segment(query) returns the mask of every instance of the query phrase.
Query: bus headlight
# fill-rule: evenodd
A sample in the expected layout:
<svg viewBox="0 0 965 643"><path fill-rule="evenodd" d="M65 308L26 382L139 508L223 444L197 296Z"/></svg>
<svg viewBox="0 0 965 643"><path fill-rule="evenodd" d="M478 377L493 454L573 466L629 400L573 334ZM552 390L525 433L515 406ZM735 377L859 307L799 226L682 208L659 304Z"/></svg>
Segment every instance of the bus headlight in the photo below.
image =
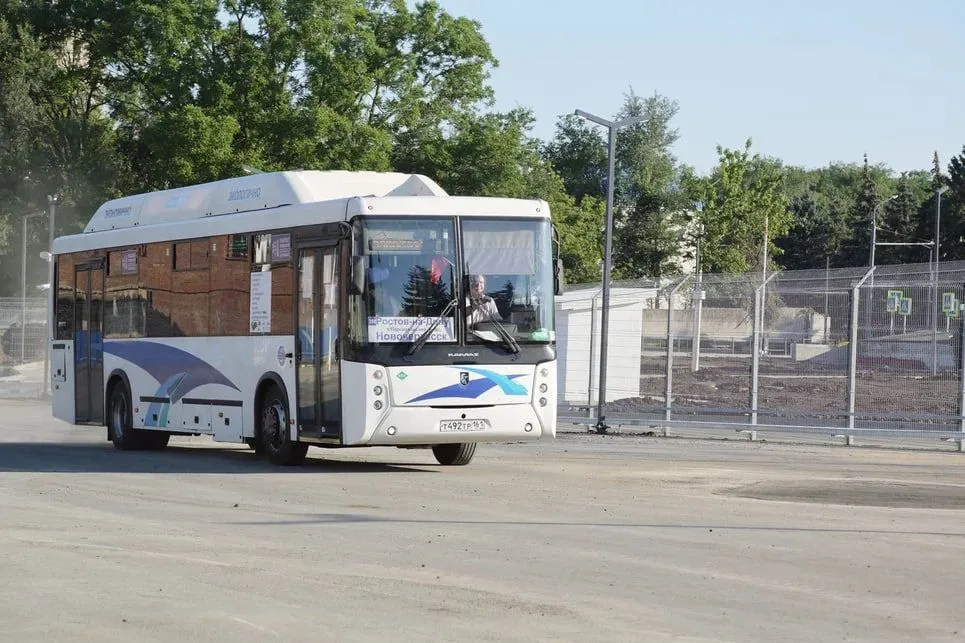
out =
<svg viewBox="0 0 965 643"><path fill-rule="evenodd" d="M547 401L545 397L541 397L539 400L539 403L541 407L545 407L547 405Z"/></svg>
<svg viewBox="0 0 965 643"><path fill-rule="evenodd" d="M374 406L375 410L379 410L381 409L383 405L381 401L380 400L376 400L374 403Z"/></svg>
<svg viewBox="0 0 965 643"><path fill-rule="evenodd" d="M382 387L378 385L374 387L373 392L376 396L380 396L381 395L383 391Z"/></svg>
<svg viewBox="0 0 965 643"><path fill-rule="evenodd" d="M546 393L548 389L548 387L546 383L541 383L539 387L540 392L542 393Z"/></svg>

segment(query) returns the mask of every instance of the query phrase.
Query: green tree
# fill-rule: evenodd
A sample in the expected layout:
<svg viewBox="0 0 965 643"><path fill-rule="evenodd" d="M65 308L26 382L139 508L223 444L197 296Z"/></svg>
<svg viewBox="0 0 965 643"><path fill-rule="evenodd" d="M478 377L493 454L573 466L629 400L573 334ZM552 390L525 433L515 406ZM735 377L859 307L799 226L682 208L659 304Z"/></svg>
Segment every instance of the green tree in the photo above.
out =
<svg viewBox="0 0 965 643"><path fill-rule="evenodd" d="M818 193L807 192L792 197L790 208L793 221L787 235L775 240L775 244L781 249L780 263L784 269L791 270L808 269L826 265L837 253L849 233L845 212L839 209L834 201Z"/></svg>
<svg viewBox="0 0 965 643"><path fill-rule="evenodd" d="M605 199L608 154L607 143L601 135L598 127L589 125L583 118L570 114L564 116L557 122L555 136L550 142L542 146L540 152L542 157L550 163L555 171L562 177L566 191L580 204L585 196L601 199Z"/></svg>
<svg viewBox="0 0 965 643"><path fill-rule="evenodd" d="M869 165L867 155L865 155L860 185L850 210L850 223L852 230L852 235L842 248L844 256L842 261L849 266L870 266L871 241L873 220L880 226L883 217L879 207L884 205L884 200L879 194L879 182ZM877 257L877 247L875 253Z"/></svg>
<svg viewBox="0 0 965 643"><path fill-rule="evenodd" d="M78 42L52 40L31 21L33 4L9 3L6 20L0 20L0 101L0 255L10 255L11 230L19 229L22 216L45 211L47 207L46 195L57 194L60 200L57 229L59 233L77 231L110 188L118 166L113 143L115 135L112 124L104 113L97 83L87 78L86 49ZM33 237L28 240L28 288L46 279L46 266L35 257L46 245L46 230L35 222L31 226ZM19 290L20 256L15 260L0 261L0 296Z"/></svg>
<svg viewBox="0 0 965 643"><path fill-rule="evenodd" d="M941 240L940 257L942 261L965 259L965 145L962 150L958 155L951 158L947 167L947 176L939 171L933 173L933 177L928 204L924 209L927 218L934 220L936 205L936 191L946 184L949 189L941 197Z"/></svg>
<svg viewBox="0 0 965 643"><path fill-rule="evenodd" d="M898 183L895 198L885 204L883 222L879 231L879 241L905 243L915 242L919 241L918 234L920 203L907 172L902 172ZM928 251L925 247L911 246L883 246L878 249L876 264L910 263L928 258Z"/></svg>
<svg viewBox="0 0 965 643"><path fill-rule="evenodd" d="M680 135L670 124L680 108L676 101L658 94L643 98L630 91L616 118L620 120L629 118L642 117L640 122L621 130L617 139L617 178L615 186L614 231L614 278L659 278L680 273L680 261L687 252L684 240L689 214L686 195L680 188L681 170L671 149Z"/></svg>
<svg viewBox="0 0 965 643"><path fill-rule="evenodd" d="M740 273L762 268L765 236L767 240L768 263L779 249L773 242L788 233L791 223L789 202L784 189L784 173L778 164L757 154L751 155L751 140L747 139L743 150L733 150L717 146L719 161L712 178L697 182L697 197L705 204L700 219L705 231L702 247L702 262L706 271Z"/></svg>

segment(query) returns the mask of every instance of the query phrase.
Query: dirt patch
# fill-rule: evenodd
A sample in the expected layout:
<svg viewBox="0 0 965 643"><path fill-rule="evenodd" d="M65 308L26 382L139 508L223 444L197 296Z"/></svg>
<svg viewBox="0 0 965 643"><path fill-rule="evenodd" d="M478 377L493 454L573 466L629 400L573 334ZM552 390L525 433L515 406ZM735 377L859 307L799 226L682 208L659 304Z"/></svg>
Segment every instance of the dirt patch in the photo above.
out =
<svg viewBox="0 0 965 643"><path fill-rule="evenodd" d="M793 502L899 508L952 509L965 510L965 486L846 480L810 480L806 481L764 481L728 490L725 494L747 498Z"/></svg>
<svg viewBox="0 0 965 643"><path fill-rule="evenodd" d="M859 367L856 380L856 411L865 414L880 414L882 418L892 415L933 415L937 418L923 418L923 423L957 415L961 392L957 374L945 372L933 377L930 372L910 371L894 371L881 367L875 369ZM848 369L817 365L807 365L786 359L763 357L760 362L760 376L758 386L758 409L777 412L788 411L823 417L829 415L840 417L848 408ZM680 410L746 409L750 407L751 363L749 358L711 358L702 359L700 371L691 373L689 359L674 359L672 404ZM662 409L665 391L665 361L650 359L643 364L639 396L614 402L613 406L634 410L642 407Z"/></svg>

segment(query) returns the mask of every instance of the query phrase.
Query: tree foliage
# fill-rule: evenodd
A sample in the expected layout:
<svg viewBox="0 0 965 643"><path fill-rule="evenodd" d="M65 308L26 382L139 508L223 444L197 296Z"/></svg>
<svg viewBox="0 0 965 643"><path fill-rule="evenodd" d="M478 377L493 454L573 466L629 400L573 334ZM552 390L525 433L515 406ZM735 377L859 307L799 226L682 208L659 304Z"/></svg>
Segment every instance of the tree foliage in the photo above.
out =
<svg viewBox="0 0 965 643"><path fill-rule="evenodd" d="M763 267L766 240L768 262L779 249L773 240L786 234L791 226L792 218L784 183L784 174L777 163L750 152L752 141L748 138L742 151L718 147L719 163L711 178L699 182L696 188L700 199L704 204L700 219L704 232L704 243L702 247L702 261L707 272L744 272Z"/></svg>
<svg viewBox="0 0 965 643"><path fill-rule="evenodd" d="M120 195L181 186L239 175L247 165L267 170L296 169L394 170L427 173L451 193L543 198L549 203L558 232L568 282L597 281L601 273L608 152L605 130L571 114L560 117L551 141L532 138L533 115L526 109L495 112L488 76L498 62L477 21L447 13L435 0L151 0L0 0L0 296L18 291L20 218L45 210L48 194L59 196L57 233L77 232L101 202ZM942 169L936 154L931 173L910 171L898 176L882 164L832 163L818 169L795 168L744 150L718 148L719 164L708 176L697 176L675 157L677 101L656 93L644 97L629 91L615 111L614 119L641 117L641 122L621 129L617 141L615 197L614 278L662 278L689 270L698 222L704 230L702 245L705 271L742 271L760 268L766 226L770 267L866 266L869 256L871 217L876 216L883 240L932 240L938 187L950 187L941 200L942 260L965 259L965 149ZM43 280L47 268L35 255L45 246L46 232L39 218L28 226L30 282ZM927 248L882 248L876 263L927 260ZM694 201L705 202L697 222Z"/></svg>

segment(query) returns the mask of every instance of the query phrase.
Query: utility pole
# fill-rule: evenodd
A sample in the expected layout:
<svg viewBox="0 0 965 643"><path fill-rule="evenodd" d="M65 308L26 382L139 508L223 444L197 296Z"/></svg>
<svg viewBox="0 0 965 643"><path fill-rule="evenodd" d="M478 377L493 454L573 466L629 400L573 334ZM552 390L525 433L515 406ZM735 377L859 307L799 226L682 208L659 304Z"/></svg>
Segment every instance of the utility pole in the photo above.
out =
<svg viewBox="0 0 965 643"><path fill-rule="evenodd" d="M48 205L48 243L46 259L48 263L47 278L48 287L47 294L45 326L45 336L43 382L43 393L48 394L49 388L50 344L56 331L56 320L52 319L54 309L53 298L57 295L54 280L54 267L53 244L55 236L55 229L56 207L60 196L55 195L47 195Z"/></svg>

